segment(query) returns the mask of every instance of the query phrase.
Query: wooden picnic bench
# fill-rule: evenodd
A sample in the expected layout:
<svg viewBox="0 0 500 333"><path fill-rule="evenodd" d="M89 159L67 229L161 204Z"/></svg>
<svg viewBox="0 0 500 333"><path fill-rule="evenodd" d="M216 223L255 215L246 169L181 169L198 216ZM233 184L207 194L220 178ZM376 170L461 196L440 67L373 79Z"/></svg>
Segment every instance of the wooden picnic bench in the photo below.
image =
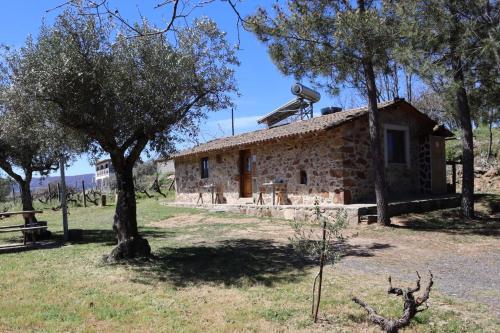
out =
<svg viewBox="0 0 500 333"><path fill-rule="evenodd" d="M46 230L48 226L44 225L39 225L34 216L38 213L43 213L43 211L37 210L32 210L28 211L24 211L4 212L0 213L0 217L8 217L14 215L22 215L26 223L19 225L0 226L0 233L22 232L25 246L27 243L27 234L31 235L31 239L34 244L36 241L36 231Z"/></svg>

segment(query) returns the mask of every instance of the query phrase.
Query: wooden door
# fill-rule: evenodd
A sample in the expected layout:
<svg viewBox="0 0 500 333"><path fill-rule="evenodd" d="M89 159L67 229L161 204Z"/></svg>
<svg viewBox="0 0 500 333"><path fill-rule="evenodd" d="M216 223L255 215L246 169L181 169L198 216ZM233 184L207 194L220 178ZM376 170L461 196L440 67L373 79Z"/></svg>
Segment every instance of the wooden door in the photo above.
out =
<svg viewBox="0 0 500 333"><path fill-rule="evenodd" d="M251 155L250 150L241 150L240 153L240 191L241 197L252 197L252 159Z"/></svg>
<svg viewBox="0 0 500 333"><path fill-rule="evenodd" d="M431 189L433 194L442 194L446 193L446 172L445 149L445 144L444 137L430 136L431 168Z"/></svg>

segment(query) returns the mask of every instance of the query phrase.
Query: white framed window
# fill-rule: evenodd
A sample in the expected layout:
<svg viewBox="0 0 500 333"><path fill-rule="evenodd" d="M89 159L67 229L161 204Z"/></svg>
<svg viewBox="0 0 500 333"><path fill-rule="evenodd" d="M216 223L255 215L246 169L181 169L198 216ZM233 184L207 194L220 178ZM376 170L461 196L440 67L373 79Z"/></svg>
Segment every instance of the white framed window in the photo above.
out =
<svg viewBox="0 0 500 333"><path fill-rule="evenodd" d="M384 124L384 144L385 164L386 166L393 165L406 165L408 168L410 164L410 149L409 130L408 126L397 125L391 124Z"/></svg>

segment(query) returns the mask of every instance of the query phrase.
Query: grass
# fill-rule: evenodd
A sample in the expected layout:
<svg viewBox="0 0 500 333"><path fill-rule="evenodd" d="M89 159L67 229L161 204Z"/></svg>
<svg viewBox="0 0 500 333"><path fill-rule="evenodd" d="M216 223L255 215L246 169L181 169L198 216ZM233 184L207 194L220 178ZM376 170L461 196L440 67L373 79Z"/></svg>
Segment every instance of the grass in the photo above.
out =
<svg viewBox="0 0 500 333"><path fill-rule="evenodd" d="M325 331L330 332L378 332L376 328L367 322L365 313L349 300L352 294L359 295L385 315L398 316L401 312L401 300L386 295L386 277L337 266L327 267L320 323L314 324L309 317L311 284L317 269L314 263L302 259L288 244L289 227L288 222L244 217L235 214L211 213L201 210L163 206L155 199L141 199L138 203L138 221L141 233L150 241L155 257L147 261L132 261L125 264L106 265L101 261L102 255L110 252L114 245L114 237L111 228L114 207L70 208L69 227L84 229L84 240L63 246L13 253L0 253L0 288L3 296L0 300L0 331L6 332L285 332ZM449 297L434 289L429 310L418 315L407 332L495 332L500 324L487 307L477 303ZM435 231L429 226L428 231L402 228L360 229L355 232L384 241L396 237L428 237L430 232L437 239L457 238L461 243L473 238L477 241L492 242L492 237L479 233ZM49 229L59 238L62 230L60 213L48 210L39 217L48 221ZM364 247L362 252L353 245L351 255L376 259L379 251L392 250L384 244ZM20 241L20 234L0 234L0 243ZM0 221L1 225L14 224L16 217ZM412 278L404 281L403 285L415 283ZM430 226L441 227L430 220Z"/></svg>

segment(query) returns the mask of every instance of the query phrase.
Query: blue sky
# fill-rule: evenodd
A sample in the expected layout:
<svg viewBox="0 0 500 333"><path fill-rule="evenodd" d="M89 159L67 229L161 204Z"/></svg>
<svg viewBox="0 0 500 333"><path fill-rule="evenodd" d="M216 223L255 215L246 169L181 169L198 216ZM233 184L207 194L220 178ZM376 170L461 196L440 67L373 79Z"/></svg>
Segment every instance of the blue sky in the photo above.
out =
<svg viewBox="0 0 500 333"><path fill-rule="evenodd" d="M294 98L290 91L290 86L296 81L291 77L286 77L278 71L268 56L266 48L252 35L244 31L240 31L241 51L237 52L241 65L237 68L236 77L241 96L235 99L235 133L242 133L260 128L256 119ZM18 47L23 44L27 36L31 34L36 35L43 19L49 24L60 11L56 10L48 13L46 11L61 4L65 0L53 1L27 0L7 1L3 0L1 4L0 19L0 43ZM164 26L170 12L169 7L153 9L160 0L130 0L112 2L110 7L118 7L122 15L132 21L140 20L140 14L159 26ZM217 2L193 12L193 17L205 15L215 20L222 30L226 31L231 42L236 44L237 40L236 17L227 3ZM231 110L222 110L208 114L208 119L201 124L199 138L201 142L223 136L231 135ZM339 105L345 107L352 107L363 103L357 94L352 91L345 91L338 97L331 97L324 91L320 91L322 98L315 106L316 113L324 106ZM68 175L75 175L95 172L90 164L87 156L82 156L66 170ZM269 7L273 0L267 0L253 1L249 0L238 5L242 14L246 15L254 12L259 5Z"/></svg>

